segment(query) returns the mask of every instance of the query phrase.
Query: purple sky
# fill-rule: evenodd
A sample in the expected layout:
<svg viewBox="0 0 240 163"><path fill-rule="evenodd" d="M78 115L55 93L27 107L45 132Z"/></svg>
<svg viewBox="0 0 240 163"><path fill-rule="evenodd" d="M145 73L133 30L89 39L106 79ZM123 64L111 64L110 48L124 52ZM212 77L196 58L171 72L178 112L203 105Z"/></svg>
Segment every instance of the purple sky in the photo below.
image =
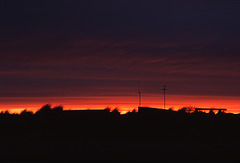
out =
<svg viewBox="0 0 240 163"><path fill-rule="evenodd" d="M13 103L15 97L50 97L76 97L119 96L128 97L136 94L137 88L137 81L140 80L142 89L145 94L160 95L164 83L168 85L170 95L212 96L220 96L240 99L240 65L240 34L239 29L240 1L182 1L170 0L166 1L146 0L120 0L116 1L108 0L40 0L0 0L0 37L0 98L10 98L9 105Z"/></svg>

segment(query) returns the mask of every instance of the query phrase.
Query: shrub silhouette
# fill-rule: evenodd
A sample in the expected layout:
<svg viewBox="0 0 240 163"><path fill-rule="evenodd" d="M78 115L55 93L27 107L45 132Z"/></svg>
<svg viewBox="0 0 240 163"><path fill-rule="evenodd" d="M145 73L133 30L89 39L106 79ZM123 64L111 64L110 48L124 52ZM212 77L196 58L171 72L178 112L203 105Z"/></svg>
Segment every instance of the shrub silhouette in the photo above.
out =
<svg viewBox="0 0 240 163"><path fill-rule="evenodd" d="M8 116L9 115L10 115L9 111L7 109L4 113L4 115Z"/></svg>
<svg viewBox="0 0 240 163"><path fill-rule="evenodd" d="M186 106L181 108L177 111L181 112L188 113L193 113L195 111L195 107L193 106Z"/></svg>
<svg viewBox="0 0 240 163"><path fill-rule="evenodd" d="M20 116L26 116L24 117L28 116L32 116L33 114L33 112L31 111L29 111L26 109L24 110L20 113Z"/></svg>
<svg viewBox="0 0 240 163"><path fill-rule="evenodd" d="M110 113L114 116L119 116L120 114L118 107L117 107Z"/></svg>
<svg viewBox="0 0 240 163"><path fill-rule="evenodd" d="M175 109L172 107L171 107L167 110L172 111Z"/></svg>
<svg viewBox="0 0 240 163"><path fill-rule="evenodd" d="M104 110L108 112L112 111L111 110L111 106L110 108L109 106L104 109Z"/></svg>
<svg viewBox="0 0 240 163"><path fill-rule="evenodd" d="M46 115L50 113L52 109L51 106L51 104L47 104L45 105L39 110L34 114L38 115Z"/></svg>
<svg viewBox="0 0 240 163"><path fill-rule="evenodd" d="M63 106L61 105L57 106L56 106L51 110L56 113L61 113L63 110Z"/></svg>

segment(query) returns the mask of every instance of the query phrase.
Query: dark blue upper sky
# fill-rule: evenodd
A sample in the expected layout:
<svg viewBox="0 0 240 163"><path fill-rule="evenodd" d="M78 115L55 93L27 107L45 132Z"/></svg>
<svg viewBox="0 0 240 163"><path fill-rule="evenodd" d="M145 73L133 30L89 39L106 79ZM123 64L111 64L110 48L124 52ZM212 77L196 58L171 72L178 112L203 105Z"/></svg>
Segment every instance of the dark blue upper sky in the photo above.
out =
<svg viewBox="0 0 240 163"><path fill-rule="evenodd" d="M239 71L240 55L240 1L235 0L221 1L214 0L210 1L194 0L188 1L168 0L164 1L152 0L28 0L0 0L0 56L0 81L1 97L58 96L112 95L134 93L136 81L140 79L145 87L145 92L157 94L164 81L172 88L171 94L218 95L239 96L240 80Z"/></svg>
<svg viewBox="0 0 240 163"><path fill-rule="evenodd" d="M108 0L86 0L82 1L72 0L39 0L34 1L28 0L1 0L1 26L6 34L12 33L15 34L19 32L26 34L49 32L60 33L66 35L80 34L89 36L90 35L108 35L108 37L126 36L127 35L143 37L150 36L148 37L159 36L168 37L172 38L177 37L190 37L219 36L224 37L237 35L239 24L238 19L240 15L239 10L240 6L240 2L236 1L182 1L168 0L164 1L150 0L149 1L143 0L120 0L116 1Z"/></svg>

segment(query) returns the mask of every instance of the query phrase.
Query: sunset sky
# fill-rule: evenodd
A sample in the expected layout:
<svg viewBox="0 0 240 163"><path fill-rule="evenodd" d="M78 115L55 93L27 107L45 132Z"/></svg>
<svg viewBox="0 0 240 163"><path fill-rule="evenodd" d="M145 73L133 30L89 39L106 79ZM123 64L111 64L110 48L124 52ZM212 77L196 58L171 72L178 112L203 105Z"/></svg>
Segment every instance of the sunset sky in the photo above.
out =
<svg viewBox="0 0 240 163"><path fill-rule="evenodd" d="M0 109L16 112L26 108L35 110L48 103L55 105L63 105L65 109L101 109L109 106L114 108L119 107L121 111L137 108L138 104L138 79L142 94L142 106L163 108L163 85L167 84L166 99L166 108L173 107L176 111L179 107L191 105L199 107L206 107L227 108L229 112L240 113L240 1L236 0L188 1L168 0L162 1L150 0L22 0L0 0Z"/></svg>

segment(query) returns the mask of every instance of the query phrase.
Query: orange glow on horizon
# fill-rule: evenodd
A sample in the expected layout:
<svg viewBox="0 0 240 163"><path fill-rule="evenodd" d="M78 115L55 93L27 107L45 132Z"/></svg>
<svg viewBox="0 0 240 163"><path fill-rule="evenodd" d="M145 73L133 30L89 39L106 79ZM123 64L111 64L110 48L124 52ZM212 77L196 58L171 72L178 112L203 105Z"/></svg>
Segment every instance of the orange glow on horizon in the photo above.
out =
<svg viewBox="0 0 240 163"><path fill-rule="evenodd" d="M107 107L111 107L113 109L117 107L121 113L127 112L128 111L132 111L133 109L137 109L138 105L138 96L97 96L95 97L58 97L38 98L33 97L25 98L21 97L11 98L0 98L1 105L0 107L0 111L4 111L7 110L11 113L19 113L25 109L35 112L39 109L44 105L48 103L52 104L52 106L63 105L64 110L74 110L99 109L103 109ZM228 108L227 112L236 113L240 113L240 106L239 97L234 97L212 96L200 96L178 95L166 95L166 108L173 108L173 110L177 110L182 107L187 106L192 106L206 108ZM152 107L159 108L163 108L163 97L160 95L153 95L149 94L142 97L142 106Z"/></svg>

